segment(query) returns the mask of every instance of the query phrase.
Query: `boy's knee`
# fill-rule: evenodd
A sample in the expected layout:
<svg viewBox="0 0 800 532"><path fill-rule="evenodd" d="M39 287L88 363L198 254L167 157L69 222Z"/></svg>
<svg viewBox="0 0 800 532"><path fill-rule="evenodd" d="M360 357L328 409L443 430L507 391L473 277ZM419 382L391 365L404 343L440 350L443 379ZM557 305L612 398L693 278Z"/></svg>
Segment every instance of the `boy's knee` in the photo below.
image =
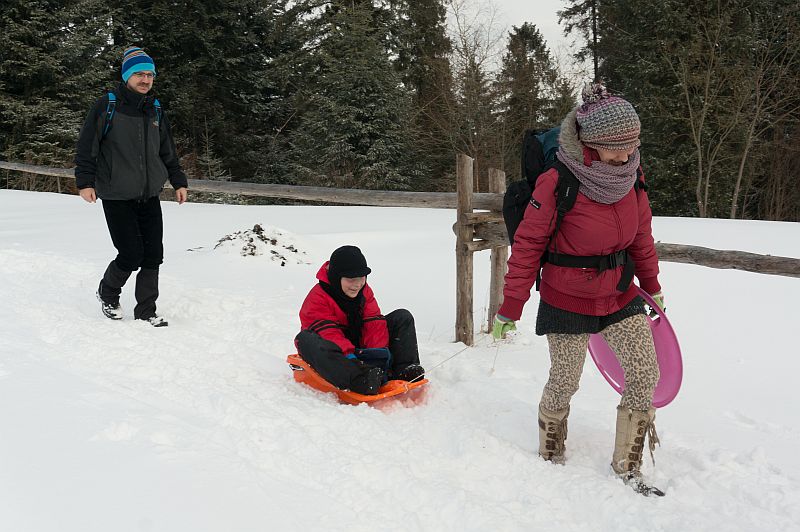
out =
<svg viewBox="0 0 800 532"><path fill-rule="evenodd" d="M316 338L319 338L319 335L310 331L303 330L296 335L294 342L297 349L301 352L310 345L311 342L316 340Z"/></svg>
<svg viewBox="0 0 800 532"><path fill-rule="evenodd" d="M386 316L387 320L390 319L393 321L405 323L407 322L412 323L414 322L414 318L410 311L406 309L398 309L393 311L388 315Z"/></svg>

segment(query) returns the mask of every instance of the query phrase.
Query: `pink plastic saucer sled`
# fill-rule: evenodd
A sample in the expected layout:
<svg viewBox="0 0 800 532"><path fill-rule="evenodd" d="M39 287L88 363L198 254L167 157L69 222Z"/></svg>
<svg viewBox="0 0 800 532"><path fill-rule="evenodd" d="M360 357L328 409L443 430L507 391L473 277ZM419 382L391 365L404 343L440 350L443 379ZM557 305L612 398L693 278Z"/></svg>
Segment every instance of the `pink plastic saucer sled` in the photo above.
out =
<svg viewBox="0 0 800 532"><path fill-rule="evenodd" d="M660 378L654 393L653 404L655 408L660 408L670 403L676 396L680 388L682 380L682 357L677 337L668 319L649 294L637 287L639 294L656 314L655 318L650 316L649 321L654 341L660 373ZM623 371L614 353L601 334L591 334L589 341L589 352L596 365L604 377L618 393L622 394L624 387L624 376Z"/></svg>

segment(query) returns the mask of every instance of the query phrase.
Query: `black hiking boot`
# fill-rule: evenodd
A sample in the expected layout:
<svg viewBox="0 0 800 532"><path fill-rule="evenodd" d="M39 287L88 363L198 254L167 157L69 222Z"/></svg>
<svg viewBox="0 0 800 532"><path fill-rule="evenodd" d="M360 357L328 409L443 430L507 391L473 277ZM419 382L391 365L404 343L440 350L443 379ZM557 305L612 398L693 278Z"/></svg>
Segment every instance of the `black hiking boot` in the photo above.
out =
<svg viewBox="0 0 800 532"><path fill-rule="evenodd" d="M354 392L364 395L373 395L377 394L384 380L384 373L382 369L378 367L366 367L363 372L352 379L350 389Z"/></svg>
<svg viewBox="0 0 800 532"><path fill-rule="evenodd" d="M412 381L419 380L424 377L425 371L423 367L418 364L410 364L396 373L396 378L400 380L407 381Z"/></svg>
<svg viewBox="0 0 800 532"><path fill-rule="evenodd" d="M114 320L121 320L123 317L123 313L119 302L110 302L103 299L100 292L101 288L97 289L96 296L101 305L101 310L104 315L108 318Z"/></svg>
<svg viewBox="0 0 800 532"><path fill-rule="evenodd" d="M146 321L154 327L164 327L168 326L168 321L160 316L155 315L148 318L137 318L143 321Z"/></svg>

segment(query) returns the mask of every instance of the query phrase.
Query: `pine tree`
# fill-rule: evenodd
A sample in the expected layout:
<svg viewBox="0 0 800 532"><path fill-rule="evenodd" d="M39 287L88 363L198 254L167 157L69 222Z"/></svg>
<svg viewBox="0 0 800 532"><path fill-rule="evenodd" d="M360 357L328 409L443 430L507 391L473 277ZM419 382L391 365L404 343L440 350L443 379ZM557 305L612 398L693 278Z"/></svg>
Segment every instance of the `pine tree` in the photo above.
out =
<svg viewBox="0 0 800 532"><path fill-rule="evenodd" d="M116 40L141 46L154 58L159 75L154 86L169 115L180 150L185 154L201 153L207 127L215 139L216 153L235 179L254 180L271 180L270 170L276 170L278 150L272 149L274 131L284 122L289 100L285 90L285 70L281 70L280 56L300 46L293 28L297 14L288 7L288 0L265 3L259 0L200 0L188 3L154 0L145 10L133 5L117 12L115 20Z"/></svg>
<svg viewBox="0 0 800 532"><path fill-rule="evenodd" d="M446 187L448 183L440 177L452 172L453 160L453 149L447 134L450 127L449 112L454 106L453 83L449 55L453 47L446 30L446 18L447 12L442 0L401 0L393 3L395 44L390 50L396 57L394 63L405 85L412 93L412 107L415 145L413 149L429 168L430 176L424 188L430 190Z"/></svg>
<svg viewBox="0 0 800 532"><path fill-rule="evenodd" d="M601 17L600 12L605 0L567 0L571 5L565 9L558 12L559 23L566 22L564 29L565 35L575 32L579 32L585 43L574 56L578 61L583 62L591 57L593 65L593 73L596 80L599 76L599 64L601 59L598 49L599 31L598 24Z"/></svg>
<svg viewBox="0 0 800 532"><path fill-rule="evenodd" d="M643 126L642 145L646 173L651 184L650 196L655 213L696 214L703 216L719 216L729 211L734 187L735 157L743 128L742 122L747 92L740 90L738 79L749 70L749 49L753 38L752 27L745 13L748 6L755 7L749 0L706 1L693 3L619 0L603 2L600 39L597 49L602 59L600 73L611 87L631 100L638 109Z"/></svg>
<svg viewBox="0 0 800 532"><path fill-rule="evenodd" d="M655 214L715 216L752 216L767 203L759 199L764 192L772 197L776 188L768 183L784 181L772 171L771 147L792 145L774 140L772 128L779 127L791 136L796 129L791 126L797 115L800 79L797 6L792 0L706 0L695 2L643 0L604 0L595 2L572 0L572 7L562 13L570 23L568 29L581 31L588 40L589 6L594 3L597 41L586 44L599 60L599 74L613 92L620 93L634 103L642 121L643 162L650 186L650 198ZM788 212L777 207L781 200L769 201L771 212ZM786 189L787 197L795 192Z"/></svg>
<svg viewBox="0 0 800 532"><path fill-rule="evenodd" d="M317 68L300 127L295 132L297 171L305 182L324 183L336 186L363 188L407 188L420 171L413 164L413 154L408 151L407 123L409 100L398 75L391 66L384 44L387 34L374 26L371 6L333 1L333 6L316 22L320 39L314 59Z"/></svg>
<svg viewBox="0 0 800 532"><path fill-rule="evenodd" d="M519 27L514 27L510 33L497 84L503 120L503 143L497 147L503 152L504 170L511 175L518 175L521 152L521 140L526 129L540 129L559 125L564 116L572 107L571 97L566 103L563 99L564 91L571 92L568 80L560 78L549 51L541 34L535 26L528 22Z"/></svg>
<svg viewBox="0 0 800 532"><path fill-rule="evenodd" d="M693 33L686 21L693 20L687 3L676 0L659 1L653 0L572 0L572 7L560 13L561 20L568 20L567 31L578 31L587 42L581 52L593 54L598 64L598 77L605 82L611 92L625 97L635 106L642 122L642 162L649 185L649 195L654 214L686 215L696 211L694 207L692 184L686 177L692 173L692 150L686 123L685 100L666 60L682 43L692 39Z"/></svg>
<svg viewBox="0 0 800 532"><path fill-rule="evenodd" d="M496 112L496 93L492 91L490 76L485 67L478 63L475 57L468 57L456 74L457 89L455 114L452 118L456 136L456 148L474 159L474 190L478 192L488 192L488 167L502 168L502 162L496 146L500 123Z"/></svg>
<svg viewBox="0 0 800 532"><path fill-rule="evenodd" d="M65 166L71 163L78 132L90 101L101 94L99 90L110 73L101 67L96 59L103 53L102 43L107 36L105 22L102 17L87 17L87 13L99 5L95 1L22 1L10 0L0 6L0 152L9 160L56 166Z"/></svg>

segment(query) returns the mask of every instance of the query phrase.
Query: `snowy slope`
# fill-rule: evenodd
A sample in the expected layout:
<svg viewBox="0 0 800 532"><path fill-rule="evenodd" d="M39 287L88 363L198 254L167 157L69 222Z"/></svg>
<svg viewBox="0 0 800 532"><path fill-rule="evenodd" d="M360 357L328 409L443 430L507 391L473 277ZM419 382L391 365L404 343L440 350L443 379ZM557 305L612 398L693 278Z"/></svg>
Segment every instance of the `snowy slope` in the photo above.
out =
<svg viewBox="0 0 800 532"><path fill-rule="evenodd" d="M659 501L636 495L609 474L616 396L589 361L572 407L566 467L555 466L536 458L536 407L549 368L546 341L534 335L535 293L513 339L497 345L481 334L475 349L452 343L455 305L453 211L352 207L254 207L164 203L166 259L162 268L159 312L169 319L170 327L160 330L132 320L132 290L123 293L126 320L115 322L102 318L93 291L113 252L100 205L87 205L76 197L0 190L0 499L0 531L498 530L728 530L800 530L800 435L796 379L800 369L796 341L800 280L662 262L662 279L670 318L680 337L684 355L684 385L676 401L659 411L657 423L662 446L644 470L668 495ZM416 316L423 365L430 369L454 354L460 354L433 371L426 404L385 410L346 406L293 382L285 360L298 328L297 311L322 261L341 244L359 244L373 269L370 281L385 312L404 306ZM654 222L655 237L662 241L800 257L800 224L661 218ZM277 245L259 242L258 254L242 256L237 239L213 247L226 235L251 229L258 223ZM482 323L488 296L488 252L476 256L476 327Z"/></svg>

